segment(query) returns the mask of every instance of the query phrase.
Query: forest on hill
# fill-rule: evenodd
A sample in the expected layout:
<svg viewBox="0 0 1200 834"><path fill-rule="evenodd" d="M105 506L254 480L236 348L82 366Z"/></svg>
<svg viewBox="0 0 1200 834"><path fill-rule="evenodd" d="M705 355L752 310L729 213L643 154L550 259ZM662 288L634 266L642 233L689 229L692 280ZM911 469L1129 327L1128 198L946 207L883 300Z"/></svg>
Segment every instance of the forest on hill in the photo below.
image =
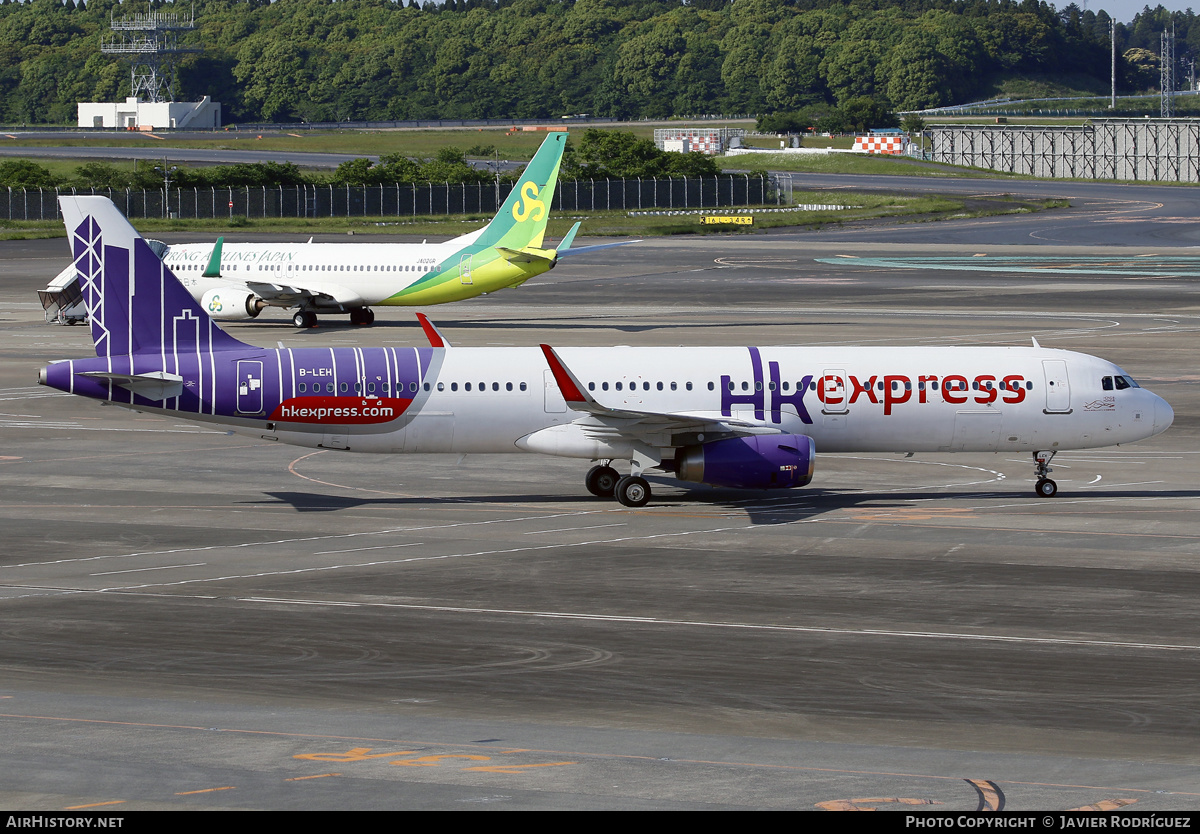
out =
<svg viewBox="0 0 1200 834"><path fill-rule="evenodd" d="M225 121L315 122L431 118L545 118L578 113L633 119L710 114L767 114L869 98L890 109L903 110L952 104L994 94L1011 78L1063 78L1076 89L1108 89L1110 17L1105 13L1029 0L692 0L444 0L442 4L404 0L195 0L196 29L182 39L205 50L181 61L176 98L193 101L206 94L223 103ZM143 4L110 0L0 0L0 124L75 123L77 101L117 101L129 94L129 66L99 51L110 17L146 10ZM1118 51L1158 50L1158 32L1174 23L1181 63L1200 50L1200 25L1193 14L1147 8L1129 24L1117 24ZM1121 60L1121 83L1130 93L1158 83L1145 62ZM188 6L151 0L150 7L187 11Z"/></svg>

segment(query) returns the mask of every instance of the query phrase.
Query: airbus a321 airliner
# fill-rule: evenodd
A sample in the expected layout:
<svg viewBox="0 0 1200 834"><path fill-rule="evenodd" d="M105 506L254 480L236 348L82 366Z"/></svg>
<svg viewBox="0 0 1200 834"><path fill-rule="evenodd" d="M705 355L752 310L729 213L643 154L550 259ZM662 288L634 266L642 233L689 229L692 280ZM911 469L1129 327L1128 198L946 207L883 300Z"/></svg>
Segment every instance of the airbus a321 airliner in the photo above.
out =
<svg viewBox="0 0 1200 834"><path fill-rule="evenodd" d="M618 244L570 248L580 224L576 223L556 249L542 247L567 135L564 131L548 135L497 214L486 227L441 243L403 244L357 243L230 243L165 244L151 241L152 247L212 318L228 321L253 319L269 305L291 309L296 327L313 327L320 313L348 313L352 324L370 325L375 320L371 306L421 306L457 301L516 286L554 267L559 258ZM77 280L70 266L49 285L47 292L62 289Z"/></svg>
<svg viewBox="0 0 1200 834"><path fill-rule="evenodd" d="M38 381L53 388L138 410L227 427L238 433L308 447L382 453L541 453L597 461L585 478L588 491L639 507L651 498L645 471L661 469L682 480L734 488L767 489L802 487L813 479L816 452L1033 452L1037 495L1053 496L1058 488L1048 477L1050 459L1059 451L1132 443L1164 431L1174 419L1171 407L1110 362L1089 355L1038 347L911 347L474 348L450 347L422 315L430 347L264 349L246 344L221 331L105 197L60 198L89 312L97 358L60 361L43 368ZM611 464L628 460L630 474L621 476Z"/></svg>

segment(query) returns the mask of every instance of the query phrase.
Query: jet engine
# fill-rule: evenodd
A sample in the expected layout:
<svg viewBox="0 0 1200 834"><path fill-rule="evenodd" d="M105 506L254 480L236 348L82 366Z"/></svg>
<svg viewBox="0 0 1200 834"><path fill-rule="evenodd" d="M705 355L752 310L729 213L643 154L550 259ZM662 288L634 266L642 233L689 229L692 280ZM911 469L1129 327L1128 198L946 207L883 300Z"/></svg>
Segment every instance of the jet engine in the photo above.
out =
<svg viewBox="0 0 1200 834"><path fill-rule="evenodd" d="M213 319L225 321L236 321L256 318L267 304L264 300L245 289L233 287L208 290L202 297L201 306Z"/></svg>
<svg viewBox="0 0 1200 834"><path fill-rule="evenodd" d="M759 435L726 439L682 448L676 455L677 477L682 480L704 483L715 486L749 489L780 489L806 486L812 480L815 458L815 442L807 435L781 434L777 435Z"/></svg>

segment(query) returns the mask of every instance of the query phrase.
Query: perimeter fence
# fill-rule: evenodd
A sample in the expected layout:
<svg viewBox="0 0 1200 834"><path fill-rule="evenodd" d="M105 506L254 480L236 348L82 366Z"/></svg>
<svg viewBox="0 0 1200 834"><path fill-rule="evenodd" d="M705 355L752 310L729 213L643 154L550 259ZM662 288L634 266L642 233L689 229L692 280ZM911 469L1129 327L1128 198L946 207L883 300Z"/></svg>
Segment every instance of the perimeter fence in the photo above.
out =
<svg viewBox="0 0 1200 834"><path fill-rule="evenodd" d="M159 218L206 219L243 217L259 218L412 217L496 213L515 184L427 183L368 186L285 186L140 190L128 189L38 189L12 188L0 189L0 220L53 220L59 217L57 198L61 195L96 195L108 197L130 219ZM549 209L559 212L656 209L712 208L780 203L780 191L769 176L727 174L696 178L673 177L559 181Z"/></svg>

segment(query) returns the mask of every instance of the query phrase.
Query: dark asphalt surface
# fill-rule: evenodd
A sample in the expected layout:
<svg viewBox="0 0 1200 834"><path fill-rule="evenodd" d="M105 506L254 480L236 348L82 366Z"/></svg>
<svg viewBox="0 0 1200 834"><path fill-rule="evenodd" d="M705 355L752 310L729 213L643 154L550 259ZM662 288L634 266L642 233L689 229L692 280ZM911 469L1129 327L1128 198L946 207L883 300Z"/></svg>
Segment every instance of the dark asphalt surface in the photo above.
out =
<svg viewBox="0 0 1200 834"><path fill-rule="evenodd" d="M50 811L107 801L112 812L145 808L839 808L870 796L881 809L970 811L1001 796L1007 810L1064 810L1108 802L1147 812L1200 808L1200 601L1198 304L1194 277L1125 270L1070 275L822 264L815 257L1049 256L1135 259L1187 253L1194 189L1097 186L1073 196L1077 208L1021 217L814 232L651 241L569 261L517 290L427 311L455 344L1029 344L1070 348L1109 357L1174 405L1177 423L1165 435L1131 447L1058 456L1059 498L1033 498L1031 462L1001 455L820 456L811 489L762 495L655 482L655 503L636 513L586 495L581 462L538 457L340 456L223 436L176 421L99 407L34 385L41 364L91 352L85 329L45 326L33 293L64 265L65 241L0 242L0 650L0 808ZM423 340L409 310L383 310L373 329L333 321L300 333L278 314L229 327L241 339L264 345L418 344Z"/></svg>

